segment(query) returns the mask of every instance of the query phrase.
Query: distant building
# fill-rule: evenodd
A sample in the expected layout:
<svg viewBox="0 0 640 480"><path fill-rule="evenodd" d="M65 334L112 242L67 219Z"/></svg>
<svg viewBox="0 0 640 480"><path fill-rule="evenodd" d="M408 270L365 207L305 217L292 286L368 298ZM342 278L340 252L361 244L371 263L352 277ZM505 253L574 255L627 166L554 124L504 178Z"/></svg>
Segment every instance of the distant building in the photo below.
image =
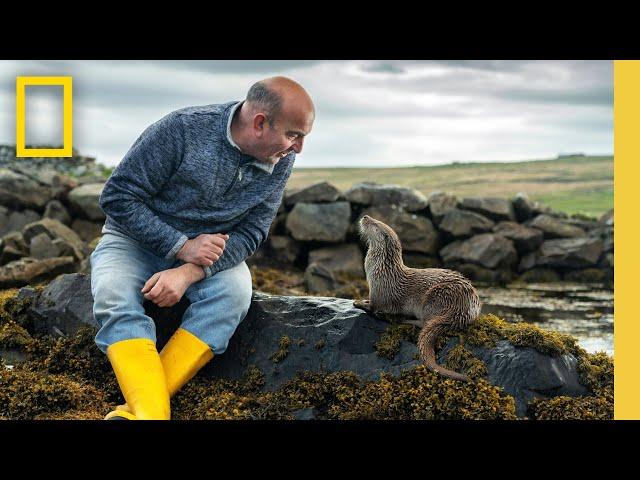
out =
<svg viewBox="0 0 640 480"><path fill-rule="evenodd" d="M569 154L559 154L557 157L557 159L565 159L569 158L582 157L587 156L583 153L571 153Z"/></svg>

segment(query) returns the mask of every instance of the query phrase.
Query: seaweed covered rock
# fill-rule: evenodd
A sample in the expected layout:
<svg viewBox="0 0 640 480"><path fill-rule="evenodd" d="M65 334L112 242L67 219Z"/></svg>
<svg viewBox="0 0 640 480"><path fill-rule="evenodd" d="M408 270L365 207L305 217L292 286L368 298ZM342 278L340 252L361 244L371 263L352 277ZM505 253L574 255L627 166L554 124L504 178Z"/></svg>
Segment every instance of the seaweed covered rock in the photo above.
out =
<svg viewBox="0 0 640 480"><path fill-rule="evenodd" d="M613 419L614 397L614 370L613 359L601 351L600 353L583 355L579 358L578 370L582 383L588 386L593 395L583 397L557 396L547 400L539 399L534 400L529 406L528 411L529 418L537 420L609 420Z"/></svg>
<svg viewBox="0 0 640 480"><path fill-rule="evenodd" d="M227 351L217 357L201 371L199 378L208 385L245 382L249 372L256 372L255 393L270 396L271 402L294 384L307 383L303 375L310 375L323 385L332 374L344 379L347 373L354 378L347 381L357 392L372 389L382 396L406 383L425 381L425 385L413 385L426 396L435 395L429 408L437 410L441 396L454 391L460 406L470 394L479 403L479 394L488 395L501 405L505 395L511 399L513 412L504 416L525 416L535 400L540 418L552 416L558 409L552 404L540 404L558 397L583 399L583 410L593 404L599 408L598 419L612 405L606 391L596 388L586 373L594 363L571 336L549 332L528 324L511 324L491 315L484 315L465 332L454 332L442 338L438 350L438 362L470 376L475 381L464 386L431 372L423 372L415 343L419 321L399 318L378 318L353 307L353 300L328 297L270 295L255 291L249 312L230 341ZM28 321L20 321L26 332L10 326L17 339L21 333L51 332L59 336L58 342L66 342L92 322L89 274L64 275L41 291L21 289L23 299L29 297ZM388 418L420 418L415 411L397 411L390 397L375 408L364 400L343 398L343 402L320 408L318 403L286 404L309 415L307 408L318 408L322 418L381 418L388 413ZM184 299L172 308L160 308L152 304L145 304L148 314L156 321L159 349L179 324L188 302ZM425 418L465 418L462 406L436 414L423 412ZM239 402L246 407L252 403L234 390L235 394L226 393L229 405ZM55 370L56 375L74 368L76 361L64 360L65 367ZM487 418L479 406L469 418ZM85 363L88 345L81 350ZM205 410L199 418L212 418ZM368 408L372 411L357 417ZM51 351L45 358L53 359ZM225 407L217 404L213 410Z"/></svg>
<svg viewBox="0 0 640 480"><path fill-rule="evenodd" d="M511 394L515 399L517 416L522 416L526 415L528 403L535 399L547 399L558 396L584 396L589 394L589 390L579 382L579 375L576 368L578 361L574 354L568 353L552 356L540 352L532 347L518 347L506 340L500 340L493 347L481 346L466 346L473 356L483 362L487 372L487 379L490 383L501 386L505 392ZM449 350L457 344L456 340L451 340L440 353L442 358L446 358Z"/></svg>
<svg viewBox="0 0 640 480"><path fill-rule="evenodd" d="M29 310L31 318L32 330L35 334L48 335L55 337L74 334L83 326L99 327L93 316L93 298L91 292L89 275L73 273L61 275L47 285L43 290L34 300Z"/></svg>

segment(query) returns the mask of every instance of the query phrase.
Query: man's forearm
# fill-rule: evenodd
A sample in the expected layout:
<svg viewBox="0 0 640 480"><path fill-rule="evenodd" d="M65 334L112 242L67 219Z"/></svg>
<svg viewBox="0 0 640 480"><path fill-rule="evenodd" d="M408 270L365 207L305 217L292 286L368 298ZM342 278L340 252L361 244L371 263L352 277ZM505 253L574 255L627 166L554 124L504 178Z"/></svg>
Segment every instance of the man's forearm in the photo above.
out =
<svg viewBox="0 0 640 480"><path fill-rule="evenodd" d="M205 273L202 267L198 265L191 263L186 263L178 267L184 270L186 274L189 278L191 283L194 283L201 280L205 277Z"/></svg>

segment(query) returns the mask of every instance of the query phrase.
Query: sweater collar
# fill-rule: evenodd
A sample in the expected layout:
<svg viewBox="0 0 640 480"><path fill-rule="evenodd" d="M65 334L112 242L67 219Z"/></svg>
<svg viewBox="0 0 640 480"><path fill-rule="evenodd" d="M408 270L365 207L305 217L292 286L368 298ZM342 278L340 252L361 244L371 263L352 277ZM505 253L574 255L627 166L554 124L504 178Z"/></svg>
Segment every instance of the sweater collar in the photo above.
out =
<svg viewBox="0 0 640 480"><path fill-rule="evenodd" d="M256 159L244 153L240 148L234 141L231 134L231 124L235 113L238 108L242 105L243 101L239 101L233 104L228 108L227 108L225 113L226 127L226 137L231 146L235 148L239 152L246 156L250 160L249 163L266 172L270 174L273 172L275 165L267 164Z"/></svg>

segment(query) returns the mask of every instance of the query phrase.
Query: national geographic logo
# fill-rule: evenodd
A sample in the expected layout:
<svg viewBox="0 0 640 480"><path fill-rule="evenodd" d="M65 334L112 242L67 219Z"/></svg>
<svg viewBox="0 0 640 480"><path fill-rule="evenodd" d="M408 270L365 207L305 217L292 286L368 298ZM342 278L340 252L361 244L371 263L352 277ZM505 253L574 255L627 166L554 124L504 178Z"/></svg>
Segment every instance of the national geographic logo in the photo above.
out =
<svg viewBox="0 0 640 480"><path fill-rule="evenodd" d="M72 77L16 77L16 157L72 157ZM27 86L63 86L63 148L25 148L26 113L25 108L25 92Z"/></svg>

